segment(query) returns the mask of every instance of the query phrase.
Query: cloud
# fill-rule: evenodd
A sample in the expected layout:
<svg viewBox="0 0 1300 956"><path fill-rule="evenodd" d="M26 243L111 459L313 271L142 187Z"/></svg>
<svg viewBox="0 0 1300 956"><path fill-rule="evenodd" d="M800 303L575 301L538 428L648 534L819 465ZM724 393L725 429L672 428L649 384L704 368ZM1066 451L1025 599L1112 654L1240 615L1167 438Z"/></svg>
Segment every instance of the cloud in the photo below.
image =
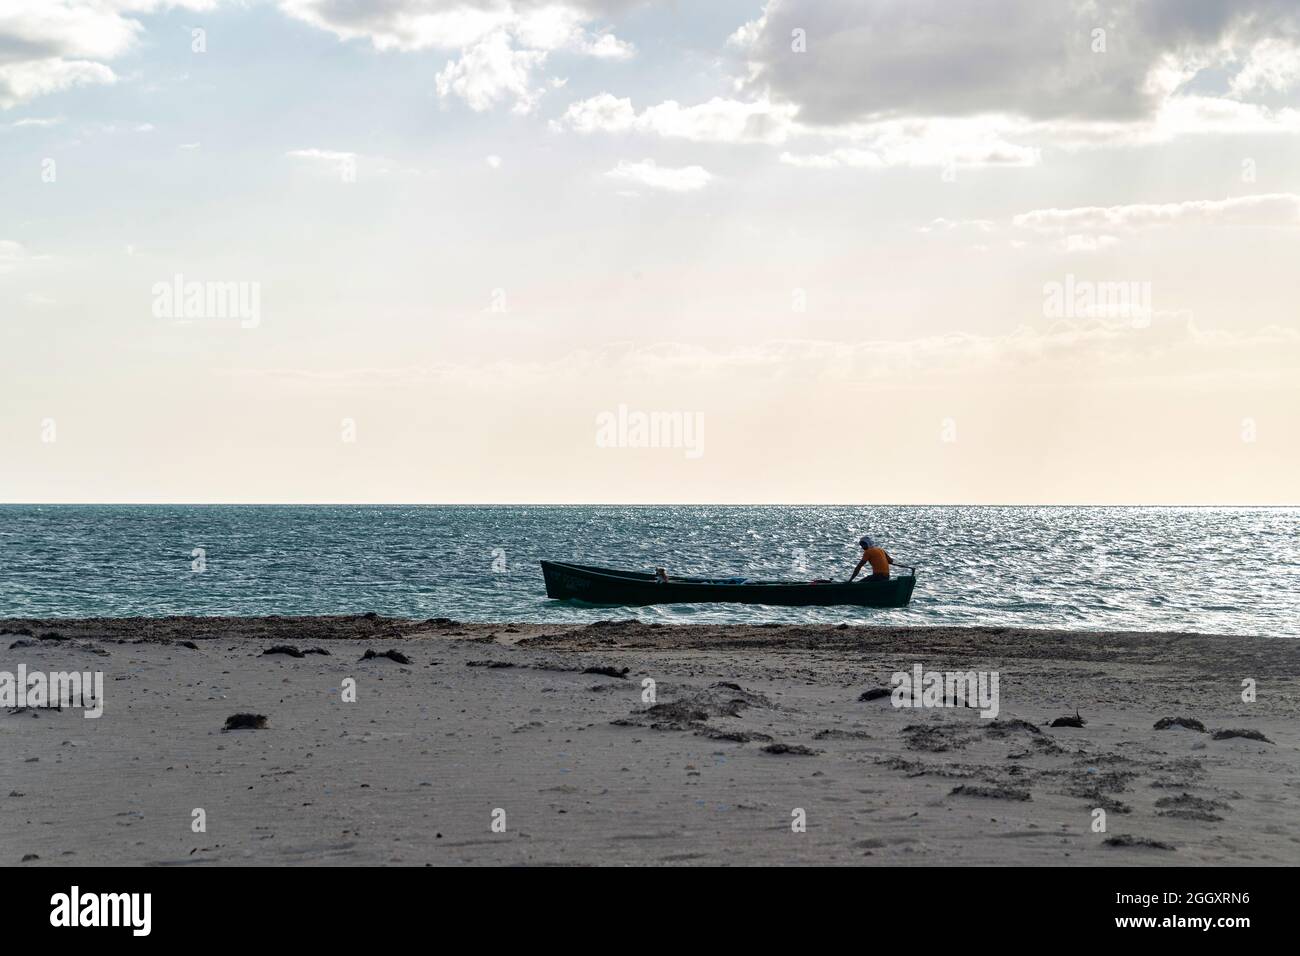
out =
<svg viewBox="0 0 1300 956"><path fill-rule="evenodd" d="M1295 88L1300 81L1300 47L1294 39L1265 38L1251 50L1242 68L1231 80L1230 87L1232 94L1239 96L1270 92L1285 92Z"/></svg>
<svg viewBox="0 0 1300 956"><path fill-rule="evenodd" d="M93 84L109 84L115 82L116 77L110 68L102 64L85 61L67 61L57 58L45 58L35 62L0 64L0 108L8 109L41 96L62 91L78 85Z"/></svg>
<svg viewBox="0 0 1300 956"><path fill-rule="evenodd" d="M637 113L630 99L603 94L571 104L553 127L559 129L568 128L583 134L635 132L702 142L737 143L782 143L791 134L795 108L790 106L775 107L764 101L749 103L718 97L694 106L683 106L672 99Z"/></svg>
<svg viewBox="0 0 1300 956"><path fill-rule="evenodd" d="M572 103L561 117L550 125L557 130L569 129L579 133L642 134L699 142L782 144L792 140L819 139L824 147L818 152L782 152L781 163L809 168L912 166L1030 166L1039 163L1041 148L1009 142L982 118L910 120L890 120L835 129L812 127L797 121L797 107L762 100L750 103L719 97L690 107L670 100L637 112L631 100L606 93ZM851 144L824 146L827 139Z"/></svg>
<svg viewBox="0 0 1300 956"><path fill-rule="evenodd" d="M50 128L62 124L64 121L62 117L49 117L45 118L35 117L27 117L16 121L10 124L10 128L16 129L29 128Z"/></svg>
<svg viewBox="0 0 1300 956"><path fill-rule="evenodd" d="M945 236L984 244L993 239L1006 240L1014 249L1023 249L1034 243L1068 253L1102 252L1141 232L1172 227L1253 227L1294 228L1300 225L1300 194L1283 193L1250 195L1219 200L1196 200L1168 203L1138 203L1100 207L1042 208L1015 215L1004 221L985 219L936 219L918 229L920 233Z"/></svg>
<svg viewBox="0 0 1300 956"><path fill-rule="evenodd" d="M307 148L289 151L285 155L296 158L301 158L334 162L342 162L355 159L357 154L353 152L339 151L314 148Z"/></svg>
<svg viewBox="0 0 1300 956"><path fill-rule="evenodd" d="M947 0L867 0L846 6L809 0L769 0L760 17L738 30L731 40L748 61L744 88L755 96L798 105L803 123L833 125L902 116L955 117L1004 112L1037 120L1057 119L1134 121L1153 117L1165 99L1203 70L1233 68L1248 75L1239 86L1252 86L1290 76L1295 62L1280 38L1294 39L1300 32L1300 10L1286 0L1238 0L1230 5L1196 0L1114 0L1102 6L1088 0L1002 0L954 4ZM806 52L795 52L794 31L803 31Z"/></svg>
<svg viewBox="0 0 1300 956"><path fill-rule="evenodd" d="M582 45L583 52L598 59L614 60L619 61L630 59L635 55L635 47L631 44L621 40L608 32L593 39L585 41Z"/></svg>
<svg viewBox="0 0 1300 956"><path fill-rule="evenodd" d="M545 62L546 52L514 49L508 36L501 31L473 46L460 59L450 62L435 77L439 96L459 95L473 111L487 111L502 100L513 99L514 112L528 113L546 90L531 85L533 72Z"/></svg>
<svg viewBox="0 0 1300 956"><path fill-rule="evenodd" d="M687 106L672 100L637 111L628 98L606 93L572 104L553 126L582 133L639 133L699 141L782 145L781 162L806 169L867 169L900 166L982 167L1037 166L1045 149L1081 150L1155 144L1191 135L1300 133L1300 111L1250 99L1300 86L1300 6L1286 0L1246 0L1232 5L1190 0L1117 0L1102 7L1091 0L1001 0L953 5L949 0L864 0L846 7L809 0L768 0L762 14L733 33L728 47L742 58L735 96Z"/></svg>
<svg viewBox="0 0 1300 956"><path fill-rule="evenodd" d="M441 363L425 366L338 369L242 368L225 370L233 377L277 381L309 388L386 390L441 385L470 390L498 389L503 381L519 389L552 388L561 382L615 382L621 387L648 384L699 384L721 389L731 385L788 387L796 383L832 384L854 388L893 388L926 378L951 384L958 375L1004 383L1012 376L1056 386L1071 380L1095 384L1100 378L1203 381L1209 376L1289 383L1300 369L1300 330L1272 325L1251 331L1203 330L1185 313L1159 313L1145 326L1103 319L1040 321L1000 335L952 334L893 340L846 341L797 339L769 340L727 349L672 341L653 344L615 343L596 349L583 349L550 361L500 359L484 364Z"/></svg>
<svg viewBox="0 0 1300 956"><path fill-rule="evenodd" d="M290 158L307 161L311 166L319 169L332 168L333 172L346 181L356 180L358 155L354 152L315 148L313 147L288 151L284 155Z"/></svg>
<svg viewBox="0 0 1300 956"><path fill-rule="evenodd" d="M591 32L590 26L624 4L604 4L579 0L391 0L373 4L323 0L280 0L280 8L291 16L347 40L368 40L376 50L410 52L430 49L457 53L435 77L440 97L460 97L474 111L485 111L507 101L516 112L530 112L547 87L538 76L550 54L561 51L603 60L624 60L633 56L636 48L609 32Z"/></svg>
<svg viewBox="0 0 1300 956"><path fill-rule="evenodd" d="M612 178L670 192L685 192L696 191L705 187L713 178L712 174L698 165L694 165L680 168L660 167L651 158L638 162L620 161L617 167L608 171L605 175Z"/></svg>
<svg viewBox="0 0 1300 956"><path fill-rule="evenodd" d="M1069 234L1058 242L1057 247L1062 251L1068 253L1087 253L1103 251L1119 243L1119 239L1113 235L1103 234L1098 235L1084 234Z"/></svg>
<svg viewBox="0 0 1300 956"><path fill-rule="evenodd" d="M1086 232L1108 233L1174 226L1213 225L1294 227L1300 224L1300 194L1285 193L1252 195L1221 200L1197 200L1172 203L1142 203L1101 207L1049 208L1035 210L1014 216L1011 221L1015 227L1045 234L1076 234Z"/></svg>
<svg viewBox="0 0 1300 956"><path fill-rule="evenodd" d="M23 245L17 241L0 239L0 274L5 274L11 272L18 267L33 259Z"/></svg>
<svg viewBox="0 0 1300 956"><path fill-rule="evenodd" d="M0 9L0 108L7 109L39 97L87 84L111 84L118 78L107 62L123 55L135 46L144 27L132 17L174 7L203 9L212 5L213 0L100 0L94 4L65 0L8 0Z"/></svg>
<svg viewBox="0 0 1300 956"><path fill-rule="evenodd" d="M827 152L804 154L786 152L779 157L785 164L815 168L903 166L908 167L978 167L1001 166L1021 167L1038 165L1042 153L1039 147L1016 144L1003 137L994 125L979 119L928 119L924 120L891 120L849 127L843 132L853 145L837 147Z"/></svg>

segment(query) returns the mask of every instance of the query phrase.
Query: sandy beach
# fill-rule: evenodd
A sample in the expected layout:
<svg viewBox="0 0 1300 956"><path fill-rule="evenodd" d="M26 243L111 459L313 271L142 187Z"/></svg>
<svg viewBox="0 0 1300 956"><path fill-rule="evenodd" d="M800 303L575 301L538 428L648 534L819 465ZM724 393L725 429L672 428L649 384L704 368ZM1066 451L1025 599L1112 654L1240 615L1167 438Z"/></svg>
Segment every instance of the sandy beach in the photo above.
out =
<svg viewBox="0 0 1300 956"><path fill-rule="evenodd" d="M368 617L0 620L0 672L102 671L103 716L88 720L79 708L0 708L5 777L0 792L0 860L4 865L393 864L1056 864L1300 864L1300 643L1285 639L1001 629L661 625L615 622L570 626L396 620ZM897 707L890 693L892 674L922 671L998 673L997 717L970 707ZM229 716L264 715L264 728L223 730ZM1049 726L1078 712L1083 726ZM1253 681L1256 700L1243 701L1243 681ZM1191 726L1155 727L1169 717Z"/></svg>

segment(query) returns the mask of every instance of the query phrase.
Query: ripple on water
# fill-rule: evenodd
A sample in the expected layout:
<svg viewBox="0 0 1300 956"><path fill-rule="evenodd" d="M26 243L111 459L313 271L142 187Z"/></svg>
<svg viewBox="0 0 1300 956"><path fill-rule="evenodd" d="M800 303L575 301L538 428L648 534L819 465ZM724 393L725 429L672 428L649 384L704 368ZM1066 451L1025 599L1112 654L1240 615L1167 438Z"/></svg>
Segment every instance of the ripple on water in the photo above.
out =
<svg viewBox="0 0 1300 956"><path fill-rule="evenodd" d="M1300 510L1280 508L721 507L153 506L0 506L0 616L348 613L366 611L413 617L452 616L460 619L584 621L627 618L676 623L767 622L933 624L1205 631L1300 636L1300 549L1295 531ZM611 566L795 580L846 576L859 556L853 542L869 530L901 561L921 568L913 605L900 610L689 605L628 609L584 608L545 598L538 559L567 559ZM203 549L206 570L192 571L194 549Z"/></svg>

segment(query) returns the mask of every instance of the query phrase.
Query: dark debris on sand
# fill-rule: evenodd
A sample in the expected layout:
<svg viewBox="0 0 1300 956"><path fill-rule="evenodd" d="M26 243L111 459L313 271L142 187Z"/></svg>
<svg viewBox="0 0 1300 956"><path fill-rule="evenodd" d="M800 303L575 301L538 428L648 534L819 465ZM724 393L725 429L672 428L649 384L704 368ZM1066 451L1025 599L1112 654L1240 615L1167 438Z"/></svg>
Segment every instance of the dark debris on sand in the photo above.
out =
<svg viewBox="0 0 1300 956"><path fill-rule="evenodd" d="M1087 805L1092 808L1103 808L1107 813L1128 814L1132 813L1132 807L1117 798L1108 795L1101 792L1100 788L1095 788L1091 791L1083 794L1087 801Z"/></svg>
<svg viewBox="0 0 1300 956"><path fill-rule="evenodd" d="M904 727L901 732L909 749L927 752L940 753L963 748L971 739L968 733L959 726L947 724L911 724Z"/></svg>
<svg viewBox="0 0 1300 956"><path fill-rule="evenodd" d="M292 645L275 645L263 651L261 656L280 655L284 655L295 658L302 658L305 656L303 651Z"/></svg>
<svg viewBox="0 0 1300 956"><path fill-rule="evenodd" d="M1154 805L1158 808L1158 815L1207 822L1218 822L1225 819L1213 811L1230 809L1229 804L1195 796L1184 791L1177 796L1164 797L1157 800Z"/></svg>
<svg viewBox="0 0 1300 956"><path fill-rule="evenodd" d="M768 754L776 755L817 756L822 752L802 745L774 742L762 747L761 751Z"/></svg>
<svg viewBox="0 0 1300 956"><path fill-rule="evenodd" d="M761 741L772 741L771 735L755 731L729 730L718 729L706 724L701 723L694 732L696 735L715 740L739 743L745 743Z"/></svg>
<svg viewBox="0 0 1300 956"><path fill-rule="evenodd" d="M983 725L984 730L988 735L999 738L1004 737L1011 733L1022 732L1041 736L1042 732L1040 728L1032 723L1019 719L1011 719L1007 720L995 719Z"/></svg>
<svg viewBox="0 0 1300 956"><path fill-rule="evenodd" d="M861 702L871 701L891 696L892 692L886 688L873 688L863 692L857 699Z"/></svg>
<svg viewBox="0 0 1300 956"><path fill-rule="evenodd" d="M600 675L616 678L625 679L630 670L628 667L617 668L613 666L591 666L583 669L581 673L585 674Z"/></svg>
<svg viewBox="0 0 1300 956"><path fill-rule="evenodd" d="M1175 727L1179 727L1203 733L1208 731L1201 721L1194 718L1182 717L1166 717L1160 719L1153 725L1153 729L1158 730L1163 730Z"/></svg>
<svg viewBox="0 0 1300 956"><path fill-rule="evenodd" d="M1176 849L1173 845L1153 839L1125 834L1119 834L1108 838L1103 841L1104 845L1114 847L1146 848L1172 851Z"/></svg>
<svg viewBox="0 0 1300 956"><path fill-rule="evenodd" d="M380 658L386 658L401 664L408 665L412 663L410 659L404 654L394 649L382 652L376 652L372 649L367 649L360 660L361 661Z"/></svg>
<svg viewBox="0 0 1300 956"><path fill-rule="evenodd" d="M960 795L991 799L1000 799L1020 801L1029 801L1031 797L1029 791L1023 789L998 785L989 786L976 784L962 784L950 790L950 796Z"/></svg>
<svg viewBox="0 0 1300 956"><path fill-rule="evenodd" d="M1218 729L1213 732L1212 737L1213 740L1222 740L1234 738L1242 738L1271 744L1275 743L1258 730L1248 729Z"/></svg>
<svg viewBox="0 0 1300 956"><path fill-rule="evenodd" d="M816 740L863 740L872 739L872 735L866 731L856 730L845 730L837 728L818 730L812 737Z"/></svg>
<svg viewBox="0 0 1300 956"><path fill-rule="evenodd" d="M249 713L236 713L227 718L223 731L243 729L266 729L268 718L264 715Z"/></svg>
<svg viewBox="0 0 1300 956"><path fill-rule="evenodd" d="M1076 714L1073 716L1058 717L1051 722L1049 726L1053 728L1064 727L1077 728L1081 728L1085 726L1087 721L1079 715L1078 710L1076 710Z"/></svg>
<svg viewBox="0 0 1300 956"><path fill-rule="evenodd" d="M653 704L649 708L635 708L627 717L612 721L614 726L643 727L657 730L688 731L712 738L744 741L770 738L766 735L732 728L723 729L709 726L706 722L713 718L737 718L748 708L772 709L773 705L764 695L741 688L735 684L720 682L708 688L688 691L675 700Z"/></svg>

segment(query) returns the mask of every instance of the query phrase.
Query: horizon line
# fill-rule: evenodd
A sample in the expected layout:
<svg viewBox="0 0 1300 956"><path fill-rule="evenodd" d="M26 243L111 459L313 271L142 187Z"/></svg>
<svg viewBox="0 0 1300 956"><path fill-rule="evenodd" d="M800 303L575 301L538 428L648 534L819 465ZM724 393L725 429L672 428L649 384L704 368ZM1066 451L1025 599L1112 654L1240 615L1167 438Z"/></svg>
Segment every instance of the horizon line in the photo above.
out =
<svg viewBox="0 0 1300 956"><path fill-rule="evenodd" d="M423 502L415 501L159 501L0 501L0 507L347 507L639 507L820 507L873 508L890 507L917 508L933 507L1044 508L1233 508L1281 509L1300 508L1300 503L1144 503L1072 502L1050 503L1015 502L951 502L945 503L923 502L614 502L510 501Z"/></svg>

